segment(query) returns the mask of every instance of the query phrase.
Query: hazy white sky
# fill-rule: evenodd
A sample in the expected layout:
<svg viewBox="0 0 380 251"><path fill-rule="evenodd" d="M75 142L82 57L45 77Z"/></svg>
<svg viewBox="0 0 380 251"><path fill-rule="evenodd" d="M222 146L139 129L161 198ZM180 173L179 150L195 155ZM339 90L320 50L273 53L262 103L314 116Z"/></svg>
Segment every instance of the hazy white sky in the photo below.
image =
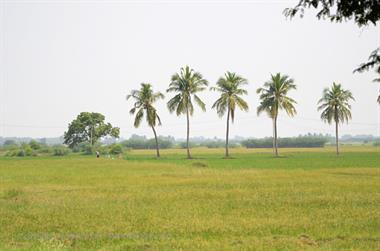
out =
<svg viewBox="0 0 380 251"><path fill-rule="evenodd" d="M375 75L372 71L364 74L352 74L353 69L360 63L366 60L373 49L380 46L380 28L372 26L359 28L352 22L337 24L317 20L313 12L308 10L304 19L286 20L282 13L283 9L294 5L298 1L212 0L104 1L35 1L1 0L1 37L0 64L1 82L0 91L1 107L0 136L17 136L50 137L62 135L70 121L83 111L91 111L103 113L108 121L121 128L121 136L126 137L133 133L151 135L150 129L144 124L138 129L133 129L133 119L128 113L132 103L125 100L126 93L139 87L140 82L151 82L156 90L164 92L169 84L171 75L187 64L204 75L212 86L226 70L234 71L249 80L247 100L250 106L250 113L238 112L235 124L231 128L231 135L260 137L272 135L271 120L264 114L258 117L256 111L259 100L255 90L269 78L271 73L283 72L294 78L299 89L290 94L298 101L298 116L290 119L283 113L279 121L279 136L291 136L309 132L334 133L334 128L321 122L315 106L324 88L336 81L352 91L356 99L353 105L353 119L350 124L341 126L341 134L371 134L380 135L380 108L376 101L380 86L371 82ZM225 130L225 118L220 119L210 107L217 97L215 93L206 92L201 94L209 109L205 114L198 109L191 121L192 136L223 137ZM185 117L177 117L167 111L166 102L173 94L169 94L166 100L157 104L163 123L158 132L162 135L186 136Z"/></svg>

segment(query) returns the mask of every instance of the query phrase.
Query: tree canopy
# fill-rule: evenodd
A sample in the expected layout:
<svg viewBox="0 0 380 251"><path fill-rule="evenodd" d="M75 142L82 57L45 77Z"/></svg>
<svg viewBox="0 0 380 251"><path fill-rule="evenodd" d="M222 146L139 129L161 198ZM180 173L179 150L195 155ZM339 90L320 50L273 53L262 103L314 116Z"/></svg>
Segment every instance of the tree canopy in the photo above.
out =
<svg viewBox="0 0 380 251"><path fill-rule="evenodd" d="M319 106L317 111L322 111L321 115L321 119L331 124L333 122L339 123L348 122L349 119L351 119L351 106L349 103L350 100L354 100L352 93L348 90L344 90L340 84L333 83L332 88L325 88L323 92L322 98L318 102Z"/></svg>
<svg viewBox="0 0 380 251"><path fill-rule="evenodd" d="M135 101L133 108L130 110L130 114L132 115L136 114L134 124L135 128L139 127L143 118L145 112L146 120L149 126L154 127L157 125L161 125L161 121L159 116L158 116L156 108L155 109L154 104L157 100L165 98L161 92L154 92L151 84L147 83L142 83L140 90L132 90L130 94L127 96L127 100L131 98Z"/></svg>
<svg viewBox="0 0 380 251"><path fill-rule="evenodd" d="M300 0L296 6L292 8L285 9L284 14L288 17L293 17L299 13L302 18L306 9L313 8L317 10L317 18L319 19L323 18L324 19L326 18L333 22L340 22L348 20L353 19L358 26L363 26L367 25L371 23L374 25L380 20L380 1L376 0Z"/></svg>
<svg viewBox="0 0 380 251"><path fill-rule="evenodd" d="M333 22L340 22L354 19L353 20L359 27L366 26L370 24L376 25L380 18L380 0L299 0L298 4L294 7L285 9L284 12L285 16L292 18L298 14L302 17L304 16L305 9L313 8L317 10L317 19L328 19ZM380 75L380 47L372 52L369 58L369 61L360 65L354 72L363 72L375 67L376 72ZM380 78L373 81L379 82Z"/></svg>
<svg viewBox="0 0 380 251"><path fill-rule="evenodd" d="M106 136L119 137L120 130L118 127L114 127L109 123L104 122L105 118L103 114L98 113L82 112L70 123L68 127L68 131L64 133L64 144L67 144L71 148L81 143L86 142L93 145L101 138Z"/></svg>

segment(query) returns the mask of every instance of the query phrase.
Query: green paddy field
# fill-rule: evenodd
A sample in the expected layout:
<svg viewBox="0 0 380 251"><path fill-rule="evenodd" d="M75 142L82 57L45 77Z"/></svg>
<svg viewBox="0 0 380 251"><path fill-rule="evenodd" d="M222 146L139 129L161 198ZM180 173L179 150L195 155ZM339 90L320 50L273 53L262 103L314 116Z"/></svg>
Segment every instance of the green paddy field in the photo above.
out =
<svg viewBox="0 0 380 251"><path fill-rule="evenodd" d="M341 157L334 156L334 148L312 149L281 149L282 158L273 158L270 150L231 149L233 159L223 159L223 150L193 149L194 160L186 160L184 150L162 150L162 160L154 159L154 151L132 151L121 157L114 159L75 155L60 157L0 158L0 250L380 250L380 147L353 147L343 147Z"/></svg>

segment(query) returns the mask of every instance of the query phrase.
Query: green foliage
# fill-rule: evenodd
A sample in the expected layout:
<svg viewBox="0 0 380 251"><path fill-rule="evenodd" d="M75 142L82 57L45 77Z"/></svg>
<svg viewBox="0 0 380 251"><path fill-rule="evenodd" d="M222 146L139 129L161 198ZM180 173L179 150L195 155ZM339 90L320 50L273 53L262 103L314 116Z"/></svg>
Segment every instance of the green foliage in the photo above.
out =
<svg viewBox="0 0 380 251"><path fill-rule="evenodd" d="M152 85L147 83L141 83L141 90L132 90L130 94L127 96L127 100L133 98L135 102L134 107L130 110L130 114L132 115L136 114L134 122L134 125L136 128L140 126L142 120L145 116L149 126L154 127L157 125L161 125L161 121L159 116L158 116L156 108L154 107L154 103L160 99L164 99L164 95L162 93L158 92L155 93L152 88Z"/></svg>
<svg viewBox="0 0 380 251"><path fill-rule="evenodd" d="M70 149L65 146L61 145L58 145L53 147L53 151L52 151L53 156L65 156L69 154L70 153Z"/></svg>
<svg viewBox="0 0 380 251"><path fill-rule="evenodd" d="M295 83L294 85L294 80L290 78L286 75L281 75L279 72L275 75L271 75L271 80L265 83L263 88L258 88L256 93L260 94L260 104L257 109L257 115L261 114L262 112L266 112L270 118L274 119L278 117L279 110L285 110L289 116L293 116L296 114L296 110L294 106L297 102L293 99L287 96L289 91L297 89Z"/></svg>
<svg viewBox="0 0 380 251"><path fill-rule="evenodd" d="M340 84L333 83L332 87L324 89L322 98L317 103L321 105L318 107L318 111L322 111L321 115L321 119L331 124L332 122L339 123L348 122L351 118L351 106L348 101L354 100L354 98L349 90L344 90Z"/></svg>
<svg viewBox="0 0 380 251"><path fill-rule="evenodd" d="M32 149L28 144L23 144L18 148L10 150L6 153L6 156L11 157L24 157L33 156L37 156L37 152Z"/></svg>
<svg viewBox="0 0 380 251"><path fill-rule="evenodd" d="M43 146L43 145L35 140L31 140L29 143L29 146L34 150L40 150Z"/></svg>
<svg viewBox="0 0 380 251"><path fill-rule="evenodd" d="M197 143L189 142L188 146L187 143L188 142L180 142L178 145L181 149L192 148L199 146L200 145L195 144Z"/></svg>
<svg viewBox="0 0 380 251"><path fill-rule="evenodd" d="M83 154L87 155L91 155L95 154L96 150L96 147L95 147L90 144L86 144L83 149Z"/></svg>
<svg viewBox="0 0 380 251"><path fill-rule="evenodd" d="M247 80L236 74L237 73L226 72L224 77L221 77L217 82L216 87L211 87L210 90L217 91L221 93L219 99L213 104L212 108L217 110L218 115L221 117L227 112L231 117L233 123L235 116L235 111L236 107L237 107L244 111L248 111L248 104L240 97L243 95L247 95L248 93L246 90L241 88L244 85L248 85Z"/></svg>
<svg viewBox="0 0 380 251"><path fill-rule="evenodd" d="M15 148L19 146L18 145L16 141L14 140L8 140L10 139L4 141L6 142L3 143L3 147L7 149Z"/></svg>
<svg viewBox="0 0 380 251"><path fill-rule="evenodd" d="M297 89L295 83L294 85L294 80L290 78L286 75L281 75L279 72L275 75L271 75L271 80L265 83L263 88L258 88L256 93L260 94L260 104L257 109L257 115L261 114L262 112L266 112L273 121L273 128L274 136L273 147L275 151L275 155L278 156L277 128L277 121L279 110L285 110L288 115L292 117L296 114L295 104L298 102L288 96L288 91Z"/></svg>
<svg viewBox="0 0 380 251"><path fill-rule="evenodd" d="M221 140L207 140L207 141L199 143L200 148L201 147L214 148L221 148L225 147L225 142ZM229 148L234 148L239 147L239 144L236 142L229 142Z"/></svg>
<svg viewBox="0 0 380 251"><path fill-rule="evenodd" d="M200 92L205 90L208 85L208 83L199 72L196 72L188 66L184 67L186 68L181 68L181 72L173 75L167 92L172 92L177 93L167 104L168 108L171 113L176 112L177 116L188 113L193 116L194 108L192 100L194 100L201 108L204 112L206 110L206 106L196 93Z"/></svg>
<svg viewBox="0 0 380 251"><path fill-rule="evenodd" d="M362 26L367 25L371 23L375 25L380 19L380 2L376 0L346 0L342 1L332 0L299 0L299 3L294 7L285 9L284 14L291 18L300 13L301 17L303 17L305 9L309 8L313 8L317 10L317 19L324 19L326 18L333 22L339 22L344 21L350 19L354 19L354 20L358 26Z"/></svg>
<svg viewBox="0 0 380 251"><path fill-rule="evenodd" d="M212 108L217 110L217 114L221 117L227 112L226 142L226 151L225 155L227 158L229 154L228 150L229 146L229 129L230 117L233 123L235 118L235 114L236 106L242 110L247 112L249 107L246 101L242 99L241 95L247 95L248 93L245 89L241 88L244 85L248 84L246 79L243 78L235 73L226 72L224 77L221 77L217 82L215 87L211 87L210 90L216 91L220 92L220 96L215 102L212 107Z"/></svg>
<svg viewBox="0 0 380 251"><path fill-rule="evenodd" d="M380 147L380 141L377 141L372 144L375 146Z"/></svg>
<svg viewBox="0 0 380 251"><path fill-rule="evenodd" d="M118 155L123 153L123 148L121 144L115 144L110 146L110 149L109 153L114 155Z"/></svg>
<svg viewBox="0 0 380 251"><path fill-rule="evenodd" d="M353 19L359 27L368 25L372 23L374 26L380 19L380 1L376 0L340 0L342 1L334 0L299 0L299 3L295 7L284 9L284 15L291 18L298 14L299 12L301 17L303 17L305 9L312 8L317 9L317 19L326 18L333 22L340 22ZM362 64L353 72L363 72L375 67L376 74L380 74L380 47L372 52L369 57L368 62ZM380 82L380 78L376 78L373 82ZM377 99L380 105L380 95Z"/></svg>
<svg viewBox="0 0 380 251"><path fill-rule="evenodd" d="M76 119L72 121L69 125L68 131L64 133L64 144L67 144L71 148L73 148L79 144L85 142L89 143L93 145L101 138L106 136L119 137L120 128L114 127L109 123L104 122L105 118L103 114L97 113L82 112L78 115Z"/></svg>
<svg viewBox="0 0 380 251"><path fill-rule="evenodd" d="M136 139L131 138L131 139L126 140L121 143L124 147L135 149L153 149L156 147L155 144L155 139L146 139L142 138L140 139L134 138ZM173 147L173 143L171 140L159 137L158 140L160 150L161 149L166 149L171 148Z"/></svg>
<svg viewBox="0 0 380 251"><path fill-rule="evenodd" d="M127 99L132 98L135 100L134 107L130 110L130 114L134 115L136 113L134 124L135 128L139 127L144 116L145 115L148 124L152 129L154 134L155 140L156 145L157 157L160 157L159 149L159 145L157 139L157 134L155 128L156 124L161 125L161 121L154 106L154 104L157 100L165 98L163 94L159 92L154 93L151 84L147 84L141 83L141 90L132 90L130 95L127 96Z"/></svg>
<svg viewBox="0 0 380 251"><path fill-rule="evenodd" d="M189 117L193 115L194 111L194 106L192 100L204 111L206 111L206 106L204 102L197 96L197 93L205 90L208 85L208 83L199 72L196 72L188 66L184 67L186 68L181 68L181 72L173 75L170 82L167 92L173 92L177 94L167 102L167 107L171 113L176 112L177 116L182 114L186 114L187 122L187 152L188 158L191 158L189 142L190 134L190 121Z"/></svg>
<svg viewBox="0 0 380 251"><path fill-rule="evenodd" d="M279 147L288 148L307 148L324 147L324 146L328 141L328 139L324 137L302 136L298 136L300 137L290 138L279 138L278 141L278 145ZM273 147L273 138L265 138L263 139L252 139L246 140L241 143L244 146L248 148L269 148Z"/></svg>

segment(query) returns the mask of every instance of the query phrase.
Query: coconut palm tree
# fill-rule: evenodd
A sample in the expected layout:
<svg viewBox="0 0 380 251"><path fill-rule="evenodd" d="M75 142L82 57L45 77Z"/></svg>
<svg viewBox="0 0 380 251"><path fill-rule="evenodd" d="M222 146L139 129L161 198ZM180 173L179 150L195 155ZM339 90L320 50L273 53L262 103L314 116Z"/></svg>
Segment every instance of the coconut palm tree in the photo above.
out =
<svg viewBox="0 0 380 251"><path fill-rule="evenodd" d="M155 129L156 125L161 125L161 121L156 109L153 105L157 101L164 98L163 94L159 92L154 92L150 83L142 83L140 90L132 90L128 96L127 94L127 100L131 98L135 99L134 107L130 110L130 114L132 115L136 114L134 122L134 125L137 129L140 125L145 115L148 124L152 129L154 134L156 145L156 152L158 159L160 156L160 154L158 141L157 134Z"/></svg>
<svg viewBox="0 0 380 251"><path fill-rule="evenodd" d="M281 75L279 72L275 75L271 75L271 79L265 83L263 88L257 89L257 94L260 94L260 104L257 109L257 113L259 116L262 112L266 112L273 121L273 147L275 156L278 156L277 129L277 122L279 110L285 110L288 115L292 117L296 114L296 110L294 106L297 102L293 99L287 96L288 92L293 89L296 89L296 85L294 84L294 80L290 78L286 75Z"/></svg>
<svg viewBox="0 0 380 251"><path fill-rule="evenodd" d="M237 107L244 111L248 111L248 104L239 96L248 94L248 92L240 87L247 84L247 80L236 74L237 73L226 72L224 77L221 77L217 82L215 87L211 87L210 90L217 91L221 93L220 97L215 102L212 107L213 109L216 108L217 113L221 118L227 112L226 140L225 149L225 157L229 157L229 130L230 118L234 122L235 115L235 111L236 107Z"/></svg>
<svg viewBox="0 0 380 251"><path fill-rule="evenodd" d="M351 107L349 103L350 100L354 100L354 98L349 90L344 90L340 84L333 83L332 88L325 88L323 92L322 98L318 102L319 106L317 111L322 111L321 116L322 120L329 123L335 122L336 142L336 154L339 155L339 140L338 131L339 123L348 122L349 119L351 119Z"/></svg>
<svg viewBox="0 0 380 251"><path fill-rule="evenodd" d="M194 112L194 108L192 100L204 111L206 110L205 103L195 94L202 91L208 86L208 83L199 72L196 72L187 66L181 69L180 73L176 73L172 76L170 85L166 92L173 92L177 93L173 98L169 100L167 104L168 108L171 113L175 111L178 117L182 114L186 114L187 122L187 155L190 160L191 156L189 147L190 125L190 116L192 116Z"/></svg>

